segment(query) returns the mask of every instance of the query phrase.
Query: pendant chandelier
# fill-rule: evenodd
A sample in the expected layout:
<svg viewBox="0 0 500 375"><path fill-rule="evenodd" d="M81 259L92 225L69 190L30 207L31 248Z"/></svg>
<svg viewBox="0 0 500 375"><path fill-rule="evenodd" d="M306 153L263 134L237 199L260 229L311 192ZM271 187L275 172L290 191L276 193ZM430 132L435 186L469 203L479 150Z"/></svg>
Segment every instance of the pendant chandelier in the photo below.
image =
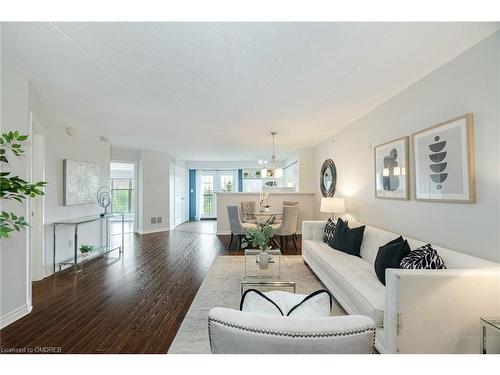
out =
<svg viewBox="0 0 500 375"><path fill-rule="evenodd" d="M279 167L276 156L275 151L275 137L277 133L274 130L270 133L272 137L272 150L271 167L262 169L262 173L263 177L281 178L283 174L283 170Z"/></svg>

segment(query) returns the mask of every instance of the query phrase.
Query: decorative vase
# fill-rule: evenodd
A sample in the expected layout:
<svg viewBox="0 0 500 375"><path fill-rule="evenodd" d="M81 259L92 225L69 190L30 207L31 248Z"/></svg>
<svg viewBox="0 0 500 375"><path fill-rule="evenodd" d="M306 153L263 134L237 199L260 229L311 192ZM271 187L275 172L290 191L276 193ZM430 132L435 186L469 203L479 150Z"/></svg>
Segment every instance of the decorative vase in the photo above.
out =
<svg viewBox="0 0 500 375"><path fill-rule="evenodd" d="M257 259L259 266L259 268L263 270L266 269L268 269L269 265L269 261L271 260L271 255L266 251L262 251L257 255Z"/></svg>

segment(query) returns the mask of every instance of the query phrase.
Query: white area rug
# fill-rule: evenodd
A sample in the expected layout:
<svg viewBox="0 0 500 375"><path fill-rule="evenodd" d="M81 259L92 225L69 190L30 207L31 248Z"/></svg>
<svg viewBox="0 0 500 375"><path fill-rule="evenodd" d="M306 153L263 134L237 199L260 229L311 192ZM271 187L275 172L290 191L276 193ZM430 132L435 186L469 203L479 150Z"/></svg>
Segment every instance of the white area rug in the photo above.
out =
<svg viewBox="0 0 500 375"><path fill-rule="evenodd" d="M201 354L210 353L210 349L208 337L207 320L209 310L213 307L223 307L239 309L240 299L240 281L244 274L244 256L219 256L214 262L208 272L183 322L170 348L168 353ZM316 290L325 288L319 280L304 263L301 256L282 256L282 279L296 281L296 293L308 294ZM334 301L332 315L346 315L345 311Z"/></svg>

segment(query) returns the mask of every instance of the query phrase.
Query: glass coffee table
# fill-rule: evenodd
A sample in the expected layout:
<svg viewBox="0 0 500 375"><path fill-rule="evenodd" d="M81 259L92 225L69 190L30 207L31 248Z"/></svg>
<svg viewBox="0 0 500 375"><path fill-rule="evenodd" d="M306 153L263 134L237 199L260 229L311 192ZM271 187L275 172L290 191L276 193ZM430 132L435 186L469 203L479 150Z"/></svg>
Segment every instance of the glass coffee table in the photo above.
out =
<svg viewBox="0 0 500 375"><path fill-rule="evenodd" d="M241 294L243 294L246 289L251 288L268 290L288 288L292 289L294 294L296 291L296 282L283 278L282 271L282 255L279 249L266 251L268 255L263 255L261 250L251 249L247 249L245 252L245 274L241 281Z"/></svg>

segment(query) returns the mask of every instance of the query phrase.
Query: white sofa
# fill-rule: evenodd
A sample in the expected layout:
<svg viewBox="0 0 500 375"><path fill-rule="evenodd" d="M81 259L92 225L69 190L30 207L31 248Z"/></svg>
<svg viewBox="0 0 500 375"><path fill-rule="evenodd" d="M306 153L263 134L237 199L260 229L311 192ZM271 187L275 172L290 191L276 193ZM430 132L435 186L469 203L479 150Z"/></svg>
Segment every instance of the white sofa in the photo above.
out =
<svg viewBox="0 0 500 375"><path fill-rule="evenodd" d="M372 318L377 326L376 339L376 349L382 353L479 353L479 318L487 316L500 316L500 264L499 264L433 245L445 262L447 270L413 270L391 269L386 270L386 286L380 283L374 271L373 266L379 247L400 235L366 225L359 258L333 249L322 241L325 221L304 221L302 228L302 255L305 262L319 278L348 313L356 315L365 315ZM427 242L406 238L412 251ZM349 220L349 227L364 225Z"/></svg>

